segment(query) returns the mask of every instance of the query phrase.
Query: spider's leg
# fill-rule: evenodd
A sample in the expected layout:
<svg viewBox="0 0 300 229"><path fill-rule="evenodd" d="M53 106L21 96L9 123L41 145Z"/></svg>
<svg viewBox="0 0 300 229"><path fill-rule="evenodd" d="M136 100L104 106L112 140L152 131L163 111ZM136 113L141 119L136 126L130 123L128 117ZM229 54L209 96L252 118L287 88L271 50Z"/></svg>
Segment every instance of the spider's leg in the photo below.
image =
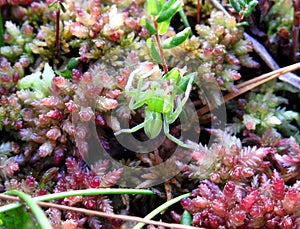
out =
<svg viewBox="0 0 300 229"><path fill-rule="evenodd" d="M170 124L174 122L179 116L182 111L182 109L186 103L189 97L192 87L193 78L192 76L189 80L184 96L184 97L181 101L176 108L174 112L169 115L168 116L168 123Z"/></svg>
<svg viewBox="0 0 300 229"><path fill-rule="evenodd" d="M190 145L184 143L180 140L173 136L169 133L169 124L167 118L166 120L164 116L164 122L163 120L164 126L164 132L167 138L179 145L179 146L190 149L194 149L194 147Z"/></svg>
<svg viewBox="0 0 300 229"><path fill-rule="evenodd" d="M150 121L148 120L143 120L145 121L140 124L132 128L128 129L122 129L114 133L116 135L118 135L122 133L132 133L137 131L141 129L146 125L147 121Z"/></svg>
<svg viewBox="0 0 300 229"><path fill-rule="evenodd" d="M138 68L131 72L127 81L125 88L125 92L130 91L129 89L131 88L133 80L134 80L134 76L140 71L141 71L141 67Z"/></svg>
<svg viewBox="0 0 300 229"><path fill-rule="evenodd" d="M142 106L145 102L145 100L140 98L143 97L141 91L142 86L143 78L140 78L138 82L136 91L130 91L130 92L132 95L132 97L129 103L129 108L132 110L134 110Z"/></svg>

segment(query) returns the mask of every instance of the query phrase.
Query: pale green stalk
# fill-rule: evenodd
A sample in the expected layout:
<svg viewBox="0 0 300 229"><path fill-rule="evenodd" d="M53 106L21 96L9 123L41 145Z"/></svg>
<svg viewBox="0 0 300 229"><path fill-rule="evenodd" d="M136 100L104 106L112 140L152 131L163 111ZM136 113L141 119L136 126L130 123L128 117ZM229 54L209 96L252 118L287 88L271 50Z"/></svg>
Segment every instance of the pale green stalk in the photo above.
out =
<svg viewBox="0 0 300 229"><path fill-rule="evenodd" d="M46 201L63 198L71 196L86 196L101 195L122 194L138 194L147 195L151 195L154 193L150 190L132 189L125 189L109 188L106 188L102 189L96 189L76 190L72 190L64 192L57 193L40 196L33 198L32 199L36 201ZM0 212L3 212L11 210L19 207L23 205L20 203L12 203L0 207ZM7 192L12 192L10 191L3 193L6 194L10 194Z"/></svg>
<svg viewBox="0 0 300 229"><path fill-rule="evenodd" d="M178 202L183 198L186 198L190 196L190 193L186 193L186 194L181 195L173 199L172 199L161 205L155 209L146 216L145 215L144 219L149 220L156 216L157 215L161 212L165 210L165 209ZM139 223L132 229L141 229L145 224L143 223Z"/></svg>

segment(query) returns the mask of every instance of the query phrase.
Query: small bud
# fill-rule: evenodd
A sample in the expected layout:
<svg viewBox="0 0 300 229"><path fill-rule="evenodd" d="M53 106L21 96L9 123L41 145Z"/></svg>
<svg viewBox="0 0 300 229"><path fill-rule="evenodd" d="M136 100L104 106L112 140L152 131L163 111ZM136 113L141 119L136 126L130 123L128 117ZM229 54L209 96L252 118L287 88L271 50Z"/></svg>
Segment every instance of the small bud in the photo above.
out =
<svg viewBox="0 0 300 229"><path fill-rule="evenodd" d="M54 146L53 142L49 141L44 142L39 148L38 150L38 154L41 158L42 157L50 156L54 148Z"/></svg>
<svg viewBox="0 0 300 229"><path fill-rule="evenodd" d="M110 90L106 93L106 97L113 99L117 98L121 93L121 91L117 89L113 89L115 90Z"/></svg>
<svg viewBox="0 0 300 229"><path fill-rule="evenodd" d="M78 107L73 100L68 101L70 102L65 103L66 109L66 111L70 113L75 112L78 108Z"/></svg>
<svg viewBox="0 0 300 229"><path fill-rule="evenodd" d="M104 118L101 114L97 113L95 115L95 121L96 125L101 126L107 125L106 124L106 122Z"/></svg>
<svg viewBox="0 0 300 229"><path fill-rule="evenodd" d="M47 97L41 100L41 104L48 108L63 108L64 106L64 104L59 97L54 96L51 96Z"/></svg>
<svg viewBox="0 0 300 229"><path fill-rule="evenodd" d="M272 117L267 117L265 120L266 124L270 125L271 126L280 125L281 124L281 120L279 119L275 116L270 116Z"/></svg>
<svg viewBox="0 0 300 229"><path fill-rule="evenodd" d="M77 69L75 68L74 67L71 71L71 77L74 82L79 82L81 80L82 76L81 72Z"/></svg>
<svg viewBox="0 0 300 229"><path fill-rule="evenodd" d="M100 111L108 111L113 109L117 107L118 106L118 102L114 99L107 98L103 96L99 96L97 100L96 101L96 109L98 109Z"/></svg>
<svg viewBox="0 0 300 229"><path fill-rule="evenodd" d="M298 191L294 188L289 188L285 195L283 200L282 203L284 210L289 214L291 214L300 210L300 192Z"/></svg>
<svg viewBox="0 0 300 229"><path fill-rule="evenodd" d="M226 18L225 23L226 28L231 29L236 27L236 19L235 18L231 16L232 17Z"/></svg>
<svg viewBox="0 0 300 229"><path fill-rule="evenodd" d="M124 76L124 75L120 75L116 77L116 79L118 87L123 88L125 88L127 81L127 77Z"/></svg>
<svg viewBox="0 0 300 229"><path fill-rule="evenodd" d="M81 111L80 109L79 114L81 121L87 122L91 120L91 119L94 115L94 113L92 109L90 108L92 107L81 107Z"/></svg>
<svg viewBox="0 0 300 229"><path fill-rule="evenodd" d="M213 51L215 55L221 55L225 54L226 50L225 51L225 46L223 45L218 45L220 44L216 45Z"/></svg>
<svg viewBox="0 0 300 229"><path fill-rule="evenodd" d="M200 208L202 209L206 208L210 206L210 200L209 202L206 198L198 196L197 197L191 200L191 204L195 206L196 208Z"/></svg>
<svg viewBox="0 0 300 229"><path fill-rule="evenodd" d="M33 176L29 175L29 177L28 175L23 183L22 187L24 192L29 194L33 193L33 192L35 189L35 178Z"/></svg>
<svg viewBox="0 0 300 229"><path fill-rule="evenodd" d="M71 34L79 38L87 38L88 36L89 31L88 28L83 25L79 22L72 22L70 26L69 24L69 30Z"/></svg>
<svg viewBox="0 0 300 229"><path fill-rule="evenodd" d="M56 120L60 120L63 116L63 115L62 111L61 111L57 109L49 111L46 115L46 117Z"/></svg>
<svg viewBox="0 0 300 229"><path fill-rule="evenodd" d="M60 129L57 127L52 127L46 134L46 136L50 139L54 140L58 139L61 135Z"/></svg>

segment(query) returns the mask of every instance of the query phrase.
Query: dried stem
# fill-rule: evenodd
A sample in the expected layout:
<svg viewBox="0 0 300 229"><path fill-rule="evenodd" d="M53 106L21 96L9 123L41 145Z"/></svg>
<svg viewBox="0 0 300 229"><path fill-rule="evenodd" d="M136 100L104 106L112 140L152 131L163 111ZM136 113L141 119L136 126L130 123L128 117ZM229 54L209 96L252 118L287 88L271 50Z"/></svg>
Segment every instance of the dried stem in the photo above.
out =
<svg viewBox="0 0 300 229"><path fill-rule="evenodd" d="M61 58L59 57L61 56L60 49L60 10L58 7L56 10L56 58L58 61L59 62Z"/></svg>
<svg viewBox="0 0 300 229"><path fill-rule="evenodd" d="M179 229L196 229L196 227L189 226L177 224L168 223L160 222L155 221L133 216L110 214L93 210L90 210L83 208L74 207L63 205L58 204L41 202L37 202L38 205L42 207L49 208L56 208L61 210L74 211L80 213L82 213L88 215L97 216L107 218L117 219L121 220L128 221L138 222L146 224L160 226L168 228ZM14 201L22 201L20 198L7 195L4 194L0 194L0 198L2 199Z"/></svg>
<svg viewBox="0 0 300 229"><path fill-rule="evenodd" d="M201 4L200 0L197 0L197 24L200 24L200 20L201 8Z"/></svg>
<svg viewBox="0 0 300 229"><path fill-rule="evenodd" d="M299 44L299 37L300 19L300 1L298 0L293 0L292 3L293 1L294 14L293 18L292 31L292 60L294 63L297 62L297 55Z"/></svg>
<svg viewBox="0 0 300 229"><path fill-rule="evenodd" d="M161 47L160 42L159 34L157 32L155 35L155 39L158 47L161 60L162 64L161 62L164 72L164 74L167 74L168 73L168 69L165 59L163 51ZM153 22L156 30L158 31L158 25L156 21L154 19Z"/></svg>
<svg viewBox="0 0 300 229"><path fill-rule="evenodd" d="M300 63L296 63L296 64L281 68L254 78L245 82L241 83L235 86L240 90L237 93L233 92L228 94L223 97L223 101L224 103L248 91L265 83L282 75L295 70L300 69ZM197 114L200 116L204 115L212 109L217 108L215 107L211 107L207 105L197 111Z"/></svg>
<svg viewBox="0 0 300 229"><path fill-rule="evenodd" d="M3 23L2 12L2 8L0 5L0 47L4 46L4 32Z"/></svg>

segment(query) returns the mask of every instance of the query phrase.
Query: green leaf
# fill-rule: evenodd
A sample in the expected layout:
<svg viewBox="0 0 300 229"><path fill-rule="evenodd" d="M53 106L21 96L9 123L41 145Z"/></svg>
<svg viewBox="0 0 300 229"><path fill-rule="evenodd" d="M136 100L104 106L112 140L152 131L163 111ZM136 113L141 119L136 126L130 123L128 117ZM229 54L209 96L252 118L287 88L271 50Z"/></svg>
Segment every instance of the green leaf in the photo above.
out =
<svg viewBox="0 0 300 229"><path fill-rule="evenodd" d="M0 213L0 224L1 228L6 228L10 229L14 228L23 229L37 229L42 228L34 222L31 215L26 211L25 211L23 207L19 207L19 208L14 209L4 212Z"/></svg>
<svg viewBox="0 0 300 229"><path fill-rule="evenodd" d="M173 36L167 39L162 42L161 47L163 49L169 49L177 46L184 42L188 37L190 33L190 26L189 28L185 28L184 30Z"/></svg>
<svg viewBox="0 0 300 229"><path fill-rule="evenodd" d="M18 89L27 89L31 88L31 87L35 81L41 80L40 79L41 73L42 72L38 71L36 72L35 72L31 74L24 77L18 81L17 86Z"/></svg>
<svg viewBox="0 0 300 229"><path fill-rule="evenodd" d="M182 6L179 10L179 14L182 21L185 27L190 27L190 25L186 15L185 14L184 9L183 11Z"/></svg>
<svg viewBox="0 0 300 229"><path fill-rule="evenodd" d="M71 70L66 69L62 71L58 71L56 70L55 72L56 74L63 77L67 79L71 79Z"/></svg>
<svg viewBox="0 0 300 229"><path fill-rule="evenodd" d="M173 69L169 71L166 75L163 76L163 79L170 79L178 81L177 80L179 79L180 75L179 71L177 70L179 69L174 68Z"/></svg>
<svg viewBox="0 0 300 229"><path fill-rule="evenodd" d="M159 35L162 35L166 33L168 29L171 19L171 17L168 21L164 21L164 22L158 24L158 31Z"/></svg>
<svg viewBox="0 0 300 229"><path fill-rule="evenodd" d="M140 24L145 26L150 35L153 35L157 33L157 31L153 25L149 20L141 19Z"/></svg>
<svg viewBox="0 0 300 229"><path fill-rule="evenodd" d="M78 59L74 57L70 59L66 67L68 70L71 70L77 67L78 65Z"/></svg>
<svg viewBox="0 0 300 229"><path fill-rule="evenodd" d="M156 22L159 23L170 20L179 10L181 7L181 1L179 0L174 1L169 1L164 5L162 9L159 13L158 18L157 16ZM172 4L169 4L170 3ZM171 6L168 6L169 5Z"/></svg>
<svg viewBox="0 0 300 229"><path fill-rule="evenodd" d="M141 18L140 21L140 25L145 26L146 24L146 19L145 18Z"/></svg>
<svg viewBox="0 0 300 229"><path fill-rule="evenodd" d="M158 63L159 63L163 62L161 60L161 58L157 49L155 46L155 44L151 38L147 39L147 45L149 46L150 50L150 55L153 60Z"/></svg>
<svg viewBox="0 0 300 229"><path fill-rule="evenodd" d="M251 1L248 6L246 10L243 12L243 16L245 17L250 16L253 10L258 3L258 1L254 0L255 1Z"/></svg>
<svg viewBox="0 0 300 229"><path fill-rule="evenodd" d="M7 155L11 152L13 151L11 142L3 142L0 146L0 156L3 157Z"/></svg>
<svg viewBox="0 0 300 229"><path fill-rule="evenodd" d="M5 21L5 24L6 32L9 34L15 39L19 36L21 36L22 32L21 31L17 25L11 21Z"/></svg>
<svg viewBox="0 0 300 229"><path fill-rule="evenodd" d="M248 3L243 0L237 0L237 1L241 7L245 8L247 4Z"/></svg>
<svg viewBox="0 0 300 229"><path fill-rule="evenodd" d="M186 210L185 210L182 215L180 220L180 224L185 225L186 225L190 226L192 222L192 217L190 213Z"/></svg>
<svg viewBox="0 0 300 229"><path fill-rule="evenodd" d="M249 23L246 21L242 21L244 22L240 22L235 25L238 27L249 26Z"/></svg>
<svg viewBox="0 0 300 229"><path fill-rule="evenodd" d="M44 67L43 73L42 74L41 85L43 86L42 90L46 95L48 92L48 88L51 86L53 78L55 77L55 74L51 66L47 63L46 63ZM39 88L35 88L33 85L33 89L41 89Z"/></svg>
<svg viewBox="0 0 300 229"><path fill-rule="evenodd" d="M149 14L153 16L157 16L159 12L160 11L163 4L163 0L147 0L146 3L146 12Z"/></svg>
<svg viewBox="0 0 300 229"><path fill-rule="evenodd" d="M57 1L54 1L48 5L48 8L52 8L57 7L58 3Z"/></svg>
<svg viewBox="0 0 300 229"><path fill-rule="evenodd" d="M240 13L242 10L236 0L229 0L230 3L233 8L236 12Z"/></svg>
<svg viewBox="0 0 300 229"><path fill-rule="evenodd" d="M251 0L249 4L250 9L251 8L254 8L258 3L258 1L256 0Z"/></svg>
<svg viewBox="0 0 300 229"><path fill-rule="evenodd" d="M65 13L66 11L66 9L63 3L59 2L59 6L57 7L61 10L63 10L61 11Z"/></svg>
<svg viewBox="0 0 300 229"><path fill-rule="evenodd" d="M36 91L36 97L40 99L45 97L48 93L48 90L51 85L52 81L53 77L54 79L55 74L53 70L49 65L47 62L44 67L43 74L39 71L36 72L26 76L19 80L17 86L20 89L32 89L35 93Z"/></svg>
<svg viewBox="0 0 300 229"><path fill-rule="evenodd" d="M194 81L197 75L197 72L192 72L194 73L191 73L181 78L177 88L178 88L177 94L180 94L186 91L186 89L191 78L193 78L193 82Z"/></svg>

